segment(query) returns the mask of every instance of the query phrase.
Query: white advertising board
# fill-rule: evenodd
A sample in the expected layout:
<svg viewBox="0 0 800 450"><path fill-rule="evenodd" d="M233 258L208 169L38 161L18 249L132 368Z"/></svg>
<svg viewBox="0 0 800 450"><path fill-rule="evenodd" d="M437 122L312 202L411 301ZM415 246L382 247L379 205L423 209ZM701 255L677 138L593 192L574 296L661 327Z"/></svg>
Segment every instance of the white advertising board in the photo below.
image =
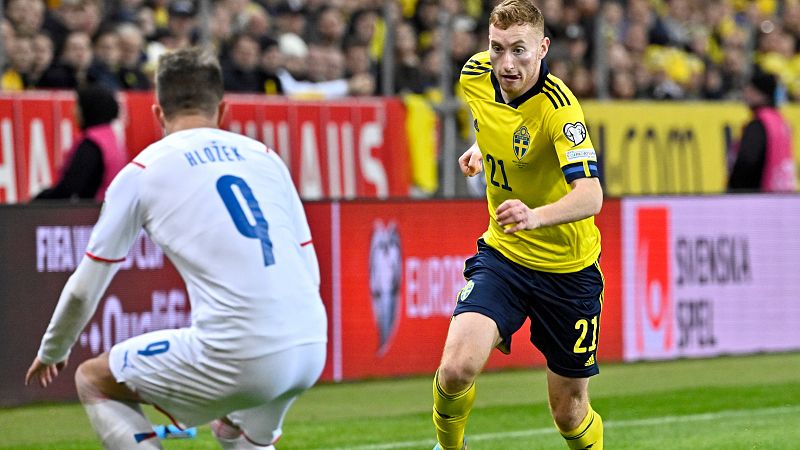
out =
<svg viewBox="0 0 800 450"><path fill-rule="evenodd" d="M737 195L685 198L629 198L622 201L624 360L664 359L800 349L800 196Z"/></svg>

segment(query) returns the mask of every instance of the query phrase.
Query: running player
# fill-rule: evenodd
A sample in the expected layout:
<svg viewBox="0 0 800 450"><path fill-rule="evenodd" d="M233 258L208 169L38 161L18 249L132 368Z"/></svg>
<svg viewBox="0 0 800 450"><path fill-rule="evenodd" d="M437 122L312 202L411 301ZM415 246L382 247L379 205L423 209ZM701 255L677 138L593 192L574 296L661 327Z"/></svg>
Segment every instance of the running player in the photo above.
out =
<svg viewBox="0 0 800 450"><path fill-rule="evenodd" d="M550 74L544 61L551 40L544 36L544 18L530 0L504 0L490 14L489 50L474 55L465 65L459 78L474 119L477 142L458 159L466 177L485 172L490 226L479 240L477 253L466 261L464 275L468 282L460 292L433 387L433 418L437 435L436 449L455 450L466 448L464 429L475 398L475 380L494 347L510 353L512 336L530 317L532 342L546 357L549 400L553 421L571 449L603 449L602 419L589 405L588 378L598 373L596 356L604 280L599 268L600 236L592 218L602 207L602 190L598 177L596 157L578 101L562 81Z"/></svg>

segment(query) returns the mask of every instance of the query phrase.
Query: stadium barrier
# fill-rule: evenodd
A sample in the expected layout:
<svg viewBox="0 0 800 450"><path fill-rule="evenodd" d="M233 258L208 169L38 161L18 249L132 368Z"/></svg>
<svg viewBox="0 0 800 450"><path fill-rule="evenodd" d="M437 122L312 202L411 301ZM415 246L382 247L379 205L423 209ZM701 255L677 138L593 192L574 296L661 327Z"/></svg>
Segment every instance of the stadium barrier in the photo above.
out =
<svg viewBox="0 0 800 450"><path fill-rule="evenodd" d="M407 98L405 104L397 98L356 98L330 102L306 101L259 95L229 94L226 98L229 108L223 127L253 137L276 149L288 165L302 198L306 200L407 197L413 185L422 192L433 193L437 188L436 119L421 98ZM738 136L749 114L743 104L724 102L693 103L677 102L610 102L584 101L583 105L589 130L599 154L606 194L613 197L656 194L716 194L724 191L727 177L728 148ZM74 96L67 92L30 92L18 94L0 94L0 203L25 202L35 193L53 183L78 132L73 121ZM150 110L153 99L152 93L128 92L119 94L122 115L114 124L118 137L133 156L160 137L161 131ZM796 132L793 136L796 161L800 161L800 105L786 105L783 111Z"/></svg>
<svg viewBox="0 0 800 450"><path fill-rule="evenodd" d="M800 220L800 198L792 195L738 195L696 198L675 197L631 198L622 201L621 224L624 287L623 291L624 357L625 361L717 356L727 354L800 350L800 304L797 300L800 280L796 275L797 260L800 255L800 236L797 232L797 224Z"/></svg>
<svg viewBox="0 0 800 450"><path fill-rule="evenodd" d="M228 108L222 127L247 135L263 142L277 151L286 162L304 200L403 197L408 196L411 182L405 109L402 102L395 98L356 98L330 102L291 100L285 98L256 95L230 94L225 97ZM33 92L18 94L0 94L0 203L27 202L31 196L56 182L66 154L79 134L73 119L74 95L67 92ZM152 93L126 92L117 94L122 112L113 125L118 138L132 157L162 136L162 132L151 111Z"/></svg>
<svg viewBox="0 0 800 450"><path fill-rule="evenodd" d="M590 134L600 156L601 170L606 195L616 197L632 195L693 194L717 194L725 192L726 188L729 160L729 149L741 134L741 129L751 115L743 104L728 102L647 102L643 101L615 102L586 101L582 103ZM800 105L790 104L783 107L783 111L793 130L793 146L796 164L800 161Z"/></svg>
<svg viewBox="0 0 800 450"><path fill-rule="evenodd" d="M458 290L463 286L463 260L474 252L476 239L486 227L486 204L482 201L390 201L308 202L306 209L321 269L321 290L329 318L328 359L321 379L333 381L432 373L437 366ZM74 400L73 372L81 361L108 350L118 341L152 330L185 326L190 323L190 307L183 282L158 246L142 233L100 302L97 311L73 347L68 368L50 388L22 387L22 379L37 349L63 285L82 257L100 208L94 205L64 206L34 205L0 205L0 362L0 406L39 401ZM605 244L603 263L607 283L606 297L616 299L605 304L600 358L609 362L622 360L620 285L619 201L609 200L598 222ZM513 355L494 354L489 363L490 368L542 366L542 357L529 349L529 331L525 325L515 338Z"/></svg>
<svg viewBox="0 0 800 450"><path fill-rule="evenodd" d="M598 358L603 362L647 360L800 350L800 305L796 300L800 282L794 273L800 242L795 226L800 219L800 197L789 195L739 195L692 197L644 197L607 200L597 222L603 237L602 266L606 282ZM453 305L462 283L463 260L475 251L475 240L486 227L486 203L478 200L434 201L391 201L309 202L306 207L322 274L321 290L329 318L328 358L322 380L333 381L432 373L438 363ZM50 389L22 388L22 380L64 284L81 258L100 208L96 206L7 205L0 207L0 347L0 406L34 401L75 399L71 375L82 360L105 351L124 338L156 329L186 326L190 321L189 303L183 283L161 250L142 233L102 299L99 308L73 349L69 368ZM542 367L542 357L528 346L529 332L526 324L515 336L512 355L493 353L488 367Z"/></svg>

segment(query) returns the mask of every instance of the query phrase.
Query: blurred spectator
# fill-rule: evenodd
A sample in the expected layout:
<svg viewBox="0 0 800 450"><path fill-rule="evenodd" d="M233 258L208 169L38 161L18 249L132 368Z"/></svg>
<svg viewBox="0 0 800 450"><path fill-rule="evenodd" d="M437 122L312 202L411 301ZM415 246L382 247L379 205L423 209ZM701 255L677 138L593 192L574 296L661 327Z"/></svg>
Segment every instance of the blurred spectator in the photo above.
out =
<svg viewBox="0 0 800 450"><path fill-rule="evenodd" d="M32 69L30 73L29 81L31 86L37 86L41 77L53 62L54 54L54 47L51 37L45 33L41 32L34 35L32 39L33 53L34 61Z"/></svg>
<svg viewBox="0 0 800 450"><path fill-rule="evenodd" d="M436 0L418 0L417 7L413 19L413 23L418 33L420 49L425 50L434 46L434 35L438 24L439 6Z"/></svg>
<svg viewBox="0 0 800 450"><path fill-rule="evenodd" d="M312 36L312 41L316 42L324 46L337 46L341 47L346 25L344 19L340 10L332 6L327 6L320 10L313 28L315 32Z"/></svg>
<svg viewBox="0 0 800 450"><path fill-rule="evenodd" d="M345 58L342 51L339 47L333 46L328 48L328 51L324 53L323 58L325 71L324 69L324 80L334 80L344 78L346 74Z"/></svg>
<svg viewBox="0 0 800 450"><path fill-rule="evenodd" d="M569 80L569 85L574 95L579 99L590 98L595 96L594 88L594 81L592 72L585 66L581 65L574 68L572 75Z"/></svg>
<svg viewBox="0 0 800 450"><path fill-rule="evenodd" d="M97 32L103 17L103 4L102 0L61 0L60 6L57 10L61 19L68 30L73 31L81 31L91 35Z"/></svg>
<svg viewBox="0 0 800 450"><path fill-rule="evenodd" d="M140 29L131 23L123 23L117 27L117 32L119 39L120 58L119 63L118 80L124 89L135 90L149 90L151 86L150 77L146 75L143 69L145 58L144 48L145 42L144 37Z"/></svg>
<svg viewBox="0 0 800 450"><path fill-rule="evenodd" d="M738 99L750 74L759 70L778 75L787 85L789 98L800 100L800 0L747 0L535 0L545 14L548 35L555 37L546 61L554 74L577 86L581 96L630 96L629 81L633 81L633 99ZM439 85L421 59L437 59L445 42L441 37L443 13L449 14L449 48L451 60L446 62L455 82L463 61L478 49L486 47L486 11L496 2L483 0L210 0L208 37L219 53L225 57L241 34L248 35L259 44L260 92L280 92L276 63L284 66L296 81L329 81L340 78L343 61L347 76L358 75L360 91L379 78L387 30L394 30L395 86L390 93L419 91L421 85ZM123 89L147 89L151 85L147 75L159 54L167 50L199 43L198 0L6 0L3 44L10 53L15 36L50 35L50 53L43 38L34 38L34 47L41 49L42 60L55 59L54 69L63 71L63 48L70 34L77 31L94 37L95 66L105 66ZM278 41L287 34L301 40L309 61L279 54L276 44L265 47L263 42ZM114 46L105 29L117 30L120 55L115 67L101 48ZM28 83L54 83L49 78L37 81L45 69L39 62L28 76ZM103 71L93 67L85 78L103 78ZM594 84L595 77L607 77L606 83ZM70 87L57 83L51 87Z"/></svg>
<svg viewBox="0 0 800 450"><path fill-rule="evenodd" d="M34 60L33 43L31 38L26 36L16 36L7 49L7 63L0 79L0 90L7 91L20 91L29 87L31 74L34 66Z"/></svg>
<svg viewBox="0 0 800 450"><path fill-rule="evenodd" d="M169 48L174 49L183 48L191 46L198 42L199 34L197 29L196 10L194 3L190 0L174 0L169 3L167 29L172 40Z"/></svg>
<svg viewBox="0 0 800 450"><path fill-rule="evenodd" d="M624 71L615 72L612 72L610 86L610 94L612 99L627 100L631 100L637 97L636 86L634 78L630 72Z"/></svg>
<svg viewBox="0 0 800 450"><path fill-rule="evenodd" d="M269 95L273 95L282 94L283 92L277 73L282 66L283 62L281 53L277 41L268 37L264 37L260 43L260 67L264 92Z"/></svg>
<svg viewBox="0 0 800 450"><path fill-rule="evenodd" d="M366 45L370 45L375 35L378 19L378 15L376 11L369 9L360 9L355 12L350 19L347 32L346 34L348 41Z"/></svg>
<svg viewBox="0 0 800 450"><path fill-rule="evenodd" d="M421 61L417 49L417 44L416 33L412 25L407 22L402 22L397 25L395 32L395 65L394 80L395 84L393 92L382 94L387 95L409 93L420 94L424 92L423 73L420 67Z"/></svg>
<svg viewBox="0 0 800 450"><path fill-rule="evenodd" d="M290 33L299 36L304 36L306 32L307 22L306 13L301 4L297 2L287 1L282 1L274 11L276 32L280 35Z"/></svg>
<svg viewBox="0 0 800 450"><path fill-rule="evenodd" d="M8 47L15 40L16 33L10 21L4 18L0 19L0 38L2 38L4 47Z"/></svg>
<svg viewBox="0 0 800 450"><path fill-rule="evenodd" d="M740 142L733 150L734 162L728 182L728 190L734 191L791 192L796 191L796 180L790 127L776 107L779 86L778 79L772 74L757 73L744 88L744 100L753 113L753 118L743 129Z"/></svg>
<svg viewBox="0 0 800 450"><path fill-rule="evenodd" d="M289 95L322 98L326 99L341 97L348 95L373 95L375 87L374 79L370 73L360 73L351 75L348 79L341 79L315 82L308 80L308 63L309 47L297 36L287 32L279 39L279 47L284 63L285 68L278 69L277 74L283 94Z"/></svg>
<svg viewBox="0 0 800 450"><path fill-rule="evenodd" d="M5 16L12 25L17 35L30 37L39 31L44 23L46 7L44 0L7 0L5 4Z"/></svg>
<svg viewBox="0 0 800 450"><path fill-rule="evenodd" d="M240 34L233 37L231 41L228 57L224 59L222 63L224 87L226 91L239 92L263 92L264 88L261 71L259 69L259 64L260 52L259 43L252 37L246 34Z"/></svg>
<svg viewBox="0 0 800 450"><path fill-rule="evenodd" d="M85 32L76 31L71 33L67 36L61 56L58 61L45 71L38 83L38 87L47 88L74 89L81 85L85 84L89 81L89 70L91 66L93 58L91 43L89 36Z"/></svg>
<svg viewBox="0 0 800 450"><path fill-rule="evenodd" d="M76 103L76 121L82 133L67 156L67 162L56 185L39 193L35 199L94 199L102 202L106 190L112 179L127 162L127 155L125 150L119 146L110 123L118 116L119 108L112 92L102 86L96 85L78 89Z"/></svg>
<svg viewBox="0 0 800 450"><path fill-rule="evenodd" d="M89 77L92 81L103 84L110 89L115 90L121 89L122 85L119 79L119 68L121 55L119 37L115 29L111 28L106 28L98 31L93 40L93 60L89 70Z"/></svg>

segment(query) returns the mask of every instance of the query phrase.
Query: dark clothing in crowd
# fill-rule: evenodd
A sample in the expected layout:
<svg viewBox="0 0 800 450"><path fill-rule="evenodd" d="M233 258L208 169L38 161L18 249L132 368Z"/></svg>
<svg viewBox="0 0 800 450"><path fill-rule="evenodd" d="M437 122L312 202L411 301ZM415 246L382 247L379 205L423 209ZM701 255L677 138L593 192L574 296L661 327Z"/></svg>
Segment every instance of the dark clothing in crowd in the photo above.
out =
<svg viewBox="0 0 800 450"><path fill-rule="evenodd" d="M225 91L234 92L247 92L264 93L263 77L259 71L255 70L244 70L232 64L223 64L223 73L224 87Z"/></svg>
<svg viewBox="0 0 800 450"><path fill-rule="evenodd" d="M759 120L753 120L744 127L738 153L728 183L728 190L735 191L749 191L756 192L760 190L766 157L767 139L765 127Z"/></svg>
<svg viewBox="0 0 800 450"><path fill-rule="evenodd" d="M124 90L150 90L152 86L148 77L143 71L137 68L133 69L122 67L118 71L118 80Z"/></svg>
<svg viewBox="0 0 800 450"><path fill-rule="evenodd" d="M103 179L104 167L101 148L90 139L84 139L77 146L61 178L56 185L39 193L35 199L66 199L74 197L82 199L94 199Z"/></svg>
<svg viewBox="0 0 800 450"><path fill-rule="evenodd" d="M80 125L83 132L76 145L70 152L59 181L56 185L38 194L36 199L68 199L73 198L102 200L110 182L128 160L124 150L118 147L110 124L118 116L119 108L113 93L108 89L99 85L92 85L78 90L77 103L80 119Z"/></svg>
<svg viewBox="0 0 800 450"><path fill-rule="evenodd" d="M73 68L64 64L54 64L44 72L37 85L38 87L60 89L75 89L80 83Z"/></svg>

